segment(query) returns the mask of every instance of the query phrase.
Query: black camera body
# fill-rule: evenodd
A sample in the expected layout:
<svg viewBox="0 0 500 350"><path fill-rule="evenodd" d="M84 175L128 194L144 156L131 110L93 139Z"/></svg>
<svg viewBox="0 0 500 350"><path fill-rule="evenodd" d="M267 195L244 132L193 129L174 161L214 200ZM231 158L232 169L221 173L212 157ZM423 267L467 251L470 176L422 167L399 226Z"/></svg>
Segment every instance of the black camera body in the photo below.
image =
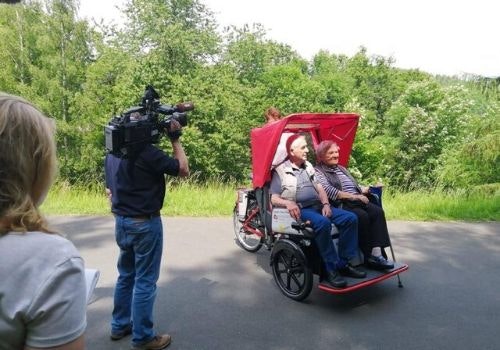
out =
<svg viewBox="0 0 500 350"><path fill-rule="evenodd" d="M113 117L111 121L105 127L105 147L108 152L121 156L125 156L141 146L145 144L158 143L162 135L167 134L172 120L177 120L182 127L187 125L187 112L194 109L194 105L190 102L171 105L161 104L159 100L159 96L152 86L148 85L146 89L140 106L132 107L119 116Z"/></svg>

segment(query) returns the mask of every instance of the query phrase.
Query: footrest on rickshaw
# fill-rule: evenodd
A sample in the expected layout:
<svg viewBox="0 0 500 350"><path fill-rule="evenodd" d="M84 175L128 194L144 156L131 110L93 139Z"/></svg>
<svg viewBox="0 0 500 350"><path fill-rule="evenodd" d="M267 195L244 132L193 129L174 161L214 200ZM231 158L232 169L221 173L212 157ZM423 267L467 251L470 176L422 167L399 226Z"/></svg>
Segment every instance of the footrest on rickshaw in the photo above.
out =
<svg viewBox="0 0 500 350"><path fill-rule="evenodd" d="M347 282L347 287L343 288L333 288L319 283L318 288L326 292L333 294L342 294L347 293L375 284L399 274L407 270L410 267L406 264L394 262L394 268L389 270L379 271L361 267L361 266L355 268L361 269L367 273L366 277L362 279L358 279L349 277L343 277Z"/></svg>

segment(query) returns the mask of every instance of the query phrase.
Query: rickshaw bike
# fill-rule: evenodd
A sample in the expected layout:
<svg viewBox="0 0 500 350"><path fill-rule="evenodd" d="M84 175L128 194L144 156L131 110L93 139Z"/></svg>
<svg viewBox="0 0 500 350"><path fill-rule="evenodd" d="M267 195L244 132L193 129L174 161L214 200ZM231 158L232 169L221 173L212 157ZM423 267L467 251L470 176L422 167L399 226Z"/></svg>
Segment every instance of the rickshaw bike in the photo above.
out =
<svg viewBox="0 0 500 350"><path fill-rule="evenodd" d="M314 241L312 229L305 223L295 221L285 208L272 208L270 201L269 186L272 174L272 162L283 133L300 133L306 136L309 147L316 147L322 140L331 140L337 143L342 150L339 161L340 165L347 166L359 121L359 115L351 113L303 113L293 114L273 123L251 130L252 188L238 188L233 215L235 239L239 246L249 252L255 253L264 246L271 251L270 264L274 280L282 293L293 300L300 301L308 297L312 289L315 275L319 276L318 289L333 294L345 294L378 283L394 276L398 278L398 286L403 287L399 274L407 270L409 265L396 261L391 243L389 248L395 265L393 269L380 271L364 268L362 253L350 263L366 271L367 275L364 279L345 278L349 284L344 288L333 288L321 283L325 275L324 265ZM370 200L381 206L381 188L374 188ZM332 224L332 239L337 248L339 234L336 227Z"/></svg>

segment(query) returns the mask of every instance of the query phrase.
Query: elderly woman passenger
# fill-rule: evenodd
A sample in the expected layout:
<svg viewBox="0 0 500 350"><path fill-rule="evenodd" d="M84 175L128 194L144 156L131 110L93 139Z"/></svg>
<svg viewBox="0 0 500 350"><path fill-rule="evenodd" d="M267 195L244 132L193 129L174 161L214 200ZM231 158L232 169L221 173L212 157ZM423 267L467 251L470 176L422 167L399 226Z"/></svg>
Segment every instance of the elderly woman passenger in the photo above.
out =
<svg viewBox="0 0 500 350"><path fill-rule="evenodd" d="M339 146L331 140L320 142L316 150L317 161L316 172L317 179L327 193L329 200L333 205L355 213L358 218L358 237L360 248L364 256L365 264L368 267L379 270L392 269L395 265L383 256L383 248L389 247L390 241L385 216L383 209L369 201L369 190L361 188L346 168L338 164L339 160Z"/></svg>

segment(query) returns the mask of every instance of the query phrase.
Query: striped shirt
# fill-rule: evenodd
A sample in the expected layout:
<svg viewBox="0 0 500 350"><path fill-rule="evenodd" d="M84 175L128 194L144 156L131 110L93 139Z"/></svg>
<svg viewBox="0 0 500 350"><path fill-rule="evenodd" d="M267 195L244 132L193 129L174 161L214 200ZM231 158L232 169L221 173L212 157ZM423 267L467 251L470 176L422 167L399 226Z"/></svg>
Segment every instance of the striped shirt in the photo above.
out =
<svg viewBox="0 0 500 350"><path fill-rule="evenodd" d="M317 171L315 175L316 179L322 186L331 200L337 200L340 191L357 194L361 193L358 191L356 186L351 179L347 176L337 167L332 170L339 179L341 183L341 190L336 188L337 187L332 186L322 171Z"/></svg>
<svg viewBox="0 0 500 350"><path fill-rule="evenodd" d="M359 194L358 190L357 190L356 186L349 177L344 174L338 167L335 167L334 172L339 178L341 182L342 191L349 193L355 194Z"/></svg>

